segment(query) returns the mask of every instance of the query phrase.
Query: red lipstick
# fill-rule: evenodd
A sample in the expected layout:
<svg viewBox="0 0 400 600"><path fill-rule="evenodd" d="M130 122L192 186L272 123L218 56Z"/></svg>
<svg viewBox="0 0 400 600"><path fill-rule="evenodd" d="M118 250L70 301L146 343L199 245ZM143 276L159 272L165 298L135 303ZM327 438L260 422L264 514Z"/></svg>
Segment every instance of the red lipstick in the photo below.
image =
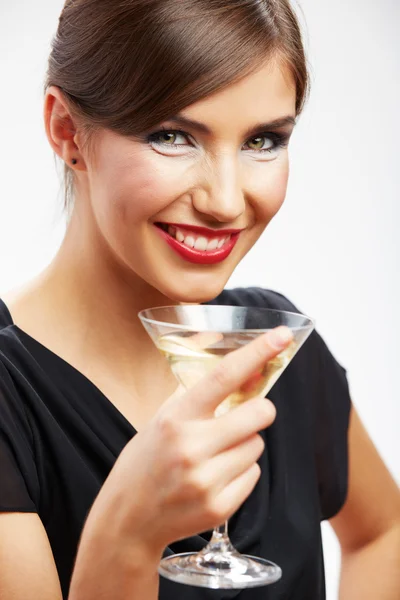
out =
<svg viewBox="0 0 400 600"><path fill-rule="evenodd" d="M239 236L241 230L226 229L217 231L201 227L189 226L169 223L164 225L176 227L189 233L195 233L203 235L210 239L217 237L222 238L227 235L231 235L231 239L219 249L204 251L191 248L180 242L159 226L155 226L157 231L167 243L171 249L175 251L180 257L189 262L196 264L210 265L220 263L230 255L238 240Z"/></svg>

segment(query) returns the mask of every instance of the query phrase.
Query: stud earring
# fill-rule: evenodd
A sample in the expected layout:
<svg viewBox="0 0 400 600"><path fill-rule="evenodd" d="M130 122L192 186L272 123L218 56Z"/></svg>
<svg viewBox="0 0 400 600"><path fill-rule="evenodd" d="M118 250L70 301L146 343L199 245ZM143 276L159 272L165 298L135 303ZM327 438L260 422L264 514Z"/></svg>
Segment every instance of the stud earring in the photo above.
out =
<svg viewBox="0 0 400 600"><path fill-rule="evenodd" d="M76 165L78 163L77 159L73 158L71 162L72 162L73 165Z"/></svg>

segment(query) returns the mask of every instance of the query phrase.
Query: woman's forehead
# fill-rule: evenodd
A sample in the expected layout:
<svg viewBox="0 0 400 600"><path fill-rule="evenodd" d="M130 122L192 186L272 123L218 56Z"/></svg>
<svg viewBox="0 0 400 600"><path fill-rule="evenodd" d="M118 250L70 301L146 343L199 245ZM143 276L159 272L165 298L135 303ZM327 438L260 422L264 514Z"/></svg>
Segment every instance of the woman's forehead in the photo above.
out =
<svg viewBox="0 0 400 600"><path fill-rule="evenodd" d="M180 112L182 117L200 122L207 126L211 130L218 130L227 126L231 128L233 124L237 129L248 128L257 123L266 123L291 116L295 119L296 111L296 90L293 78L288 68L281 64L275 62L266 64L253 73L215 93L191 105Z"/></svg>

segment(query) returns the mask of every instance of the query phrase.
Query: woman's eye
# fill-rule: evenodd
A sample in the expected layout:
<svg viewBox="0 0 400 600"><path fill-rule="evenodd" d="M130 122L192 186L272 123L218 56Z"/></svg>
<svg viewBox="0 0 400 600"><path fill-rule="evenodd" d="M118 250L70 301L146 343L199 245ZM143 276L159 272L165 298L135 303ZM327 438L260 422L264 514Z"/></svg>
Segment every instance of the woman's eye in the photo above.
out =
<svg viewBox="0 0 400 600"><path fill-rule="evenodd" d="M173 147L180 146L184 146L188 145L188 140L186 135L180 132L171 130L172 131L168 131L164 130L151 134L149 137L149 141L154 144Z"/></svg>
<svg viewBox="0 0 400 600"><path fill-rule="evenodd" d="M245 145L251 150L260 151L268 151L270 152L275 149L277 145L274 140L264 134L263 136L258 136L250 139Z"/></svg>

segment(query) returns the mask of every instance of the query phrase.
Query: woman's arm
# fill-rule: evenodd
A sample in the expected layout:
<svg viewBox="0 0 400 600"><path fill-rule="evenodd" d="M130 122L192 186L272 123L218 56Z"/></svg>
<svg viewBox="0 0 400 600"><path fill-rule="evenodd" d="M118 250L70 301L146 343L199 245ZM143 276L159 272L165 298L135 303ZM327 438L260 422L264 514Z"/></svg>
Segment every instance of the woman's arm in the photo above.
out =
<svg viewBox="0 0 400 600"><path fill-rule="evenodd" d="M149 556L139 545L123 548L124 536L119 536L118 542L114 542L115 532L104 520L92 521L88 519L85 536L83 536L72 584L69 599L76 600L158 600L158 577L157 570L159 557ZM62 593L56 567L46 532L37 514L5 513L0 515L0 599L5 600L62 600Z"/></svg>
<svg viewBox="0 0 400 600"><path fill-rule="evenodd" d="M62 596L59 580L52 552L46 532L37 514L31 513L2 513L0 517L0 599L5 600L61 600Z"/></svg>
<svg viewBox="0 0 400 600"><path fill-rule="evenodd" d="M400 596L400 491L383 463L353 407L350 421L349 436L349 490L346 502L342 510L330 522L340 542L342 553L342 569L340 591L340 600L398 600Z"/></svg>
<svg viewBox="0 0 400 600"><path fill-rule="evenodd" d="M69 600L143 600L158 600L159 584L158 566L162 556L162 550L157 552L144 544L142 540L133 537L131 531L128 536L127 530L122 521L120 527L116 517L120 508L115 504L117 500L104 493L99 495L91 510L82 535L70 589Z"/></svg>

